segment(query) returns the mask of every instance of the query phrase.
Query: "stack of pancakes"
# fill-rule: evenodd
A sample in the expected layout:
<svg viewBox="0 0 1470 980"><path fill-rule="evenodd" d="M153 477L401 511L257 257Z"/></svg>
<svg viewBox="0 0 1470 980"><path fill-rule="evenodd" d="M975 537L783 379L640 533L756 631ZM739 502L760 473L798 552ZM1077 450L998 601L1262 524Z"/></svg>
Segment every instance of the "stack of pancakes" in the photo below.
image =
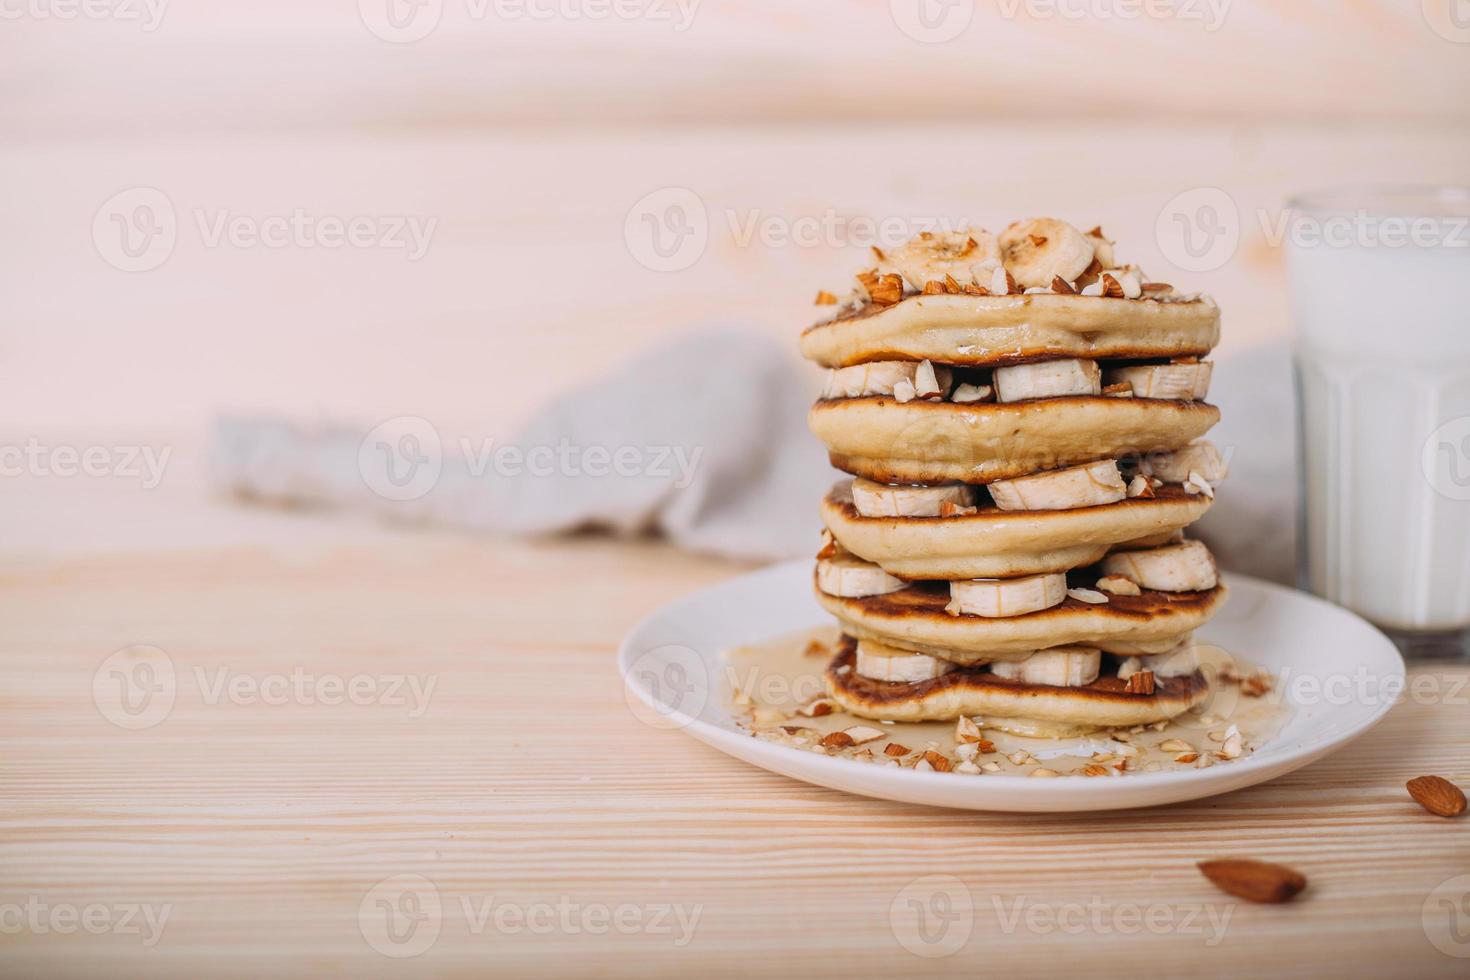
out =
<svg viewBox="0 0 1470 980"><path fill-rule="evenodd" d="M830 697L852 714L894 722L973 719L985 726L1031 735L1058 735L1165 721L1205 699L1209 689L1190 637L1225 601L1213 559L1203 544L1183 538L1183 529L1204 515L1226 470L1217 450L1199 438L1218 420L1218 410L1205 402L1212 365L1203 359L1219 340L1219 310L1210 298L1180 293L1114 261L1112 241L1053 218L1015 222L997 237L978 229L922 234L897 250L880 251L845 301L824 291L817 298L828 317L802 333L803 355L832 370L808 420L836 466L854 477L836 485L821 504L827 532L815 573L818 598L843 626L842 645L826 676Z"/></svg>

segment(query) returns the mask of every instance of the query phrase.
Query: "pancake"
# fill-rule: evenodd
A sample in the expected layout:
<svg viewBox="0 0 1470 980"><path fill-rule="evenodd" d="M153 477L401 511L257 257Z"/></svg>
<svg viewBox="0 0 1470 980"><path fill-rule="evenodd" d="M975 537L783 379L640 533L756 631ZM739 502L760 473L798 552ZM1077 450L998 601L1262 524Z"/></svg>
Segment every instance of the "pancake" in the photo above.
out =
<svg viewBox="0 0 1470 980"><path fill-rule="evenodd" d="M918 400L902 403L887 395L820 400L811 408L808 419L811 430L828 447L831 464L847 472L884 483L991 482L1086 462L1178 448L1207 432L1219 419L1218 408L1203 402L1091 396L1071 396L1010 403L959 404Z"/></svg>
<svg viewBox="0 0 1470 980"><path fill-rule="evenodd" d="M967 366L1002 365L1059 357L1100 358L1150 358L1206 355L1219 341L1219 309L1210 299L1168 302L1051 294L999 296L914 295L888 307L868 306L851 316L806 328L801 338L802 355L827 367L840 367L877 360L908 359Z"/></svg>
<svg viewBox="0 0 1470 980"><path fill-rule="evenodd" d="M1165 485L1154 499L1134 498L1107 505L1055 511L1003 511L993 505L982 506L976 514L950 517L866 517L859 514L852 503L851 480L837 483L821 503L822 517L836 541L853 554L881 566L892 575L908 579L953 579L1007 577L1064 571L1098 562L1113 545L1138 539L1163 540L1206 513L1213 500L1202 494L1187 494L1181 487Z"/></svg>
<svg viewBox="0 0 1470 980"><path fill-rule="evenodd" d="M1149 655L1167 652L1208 621L1225 601L1227 590L1223 584L1209 591L1172 593L1146 590L1139 596L1109 595L1107 603L1089 604L1069 596L1060 606L1007 619L948 615L949 590L947 582L921 582L892 593L861 598L838 598L815 589L819 603L842 622L846 633L937 656L963 665L988 661L1021 659L1040 648L1082 644L1120 655Z"/></svg>
<svg viewBox="0 0 1470 980"><path fill-rule="evenodd" d="M1101 677L1087 686L1057 687L1003 679L977 668L957 670L931 680L912 683L877 681L855 673L855 642L851 636L843 636L838 653L824 676L829 696L846 711L862 717L900 722L944 721L976 716L992 719L1019 719L1065 729L1093 729L1147 724L1172 718L1207 698L1210 684L1201 670L1185 676L1156 679L1154 694L1127 694L1125 683L1115 676Z"/></svg>

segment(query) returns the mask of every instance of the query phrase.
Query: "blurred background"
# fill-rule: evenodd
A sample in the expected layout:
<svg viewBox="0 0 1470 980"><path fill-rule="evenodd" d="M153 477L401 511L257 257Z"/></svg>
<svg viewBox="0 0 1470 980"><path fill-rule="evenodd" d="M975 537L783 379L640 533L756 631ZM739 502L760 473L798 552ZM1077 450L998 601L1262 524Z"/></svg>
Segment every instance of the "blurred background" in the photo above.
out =
<svg viewBox="0 0 1470 980"><path fill-rule="evenodd" d="M1214 294L1224 311L1218 442L1235 448L1235 513L1256 509L1272 554L1244 564L1285 578L1291 489L1286 304L1280 242L1283 203L1297 190L1361 181L1465 182L1470 168L1470 12L1452 0L1357 0L1284 4L1197 0L847 0L790 4L773 0L176 0L5 0L0 46L5 305L0 344L0 442L42 448L0 482L0 539L9 555L374 536L373 520L290 517L232 506L205 490L209 422L221 413L368 427L400 417L429 419L439 433L507 440L557 393L579 390L634 355L700 325L721 324L769 336L792 353L818 287L842 291L867 248L937 220L1000 227L1013 218L1046 213L1104 230L1154 278ZM97 476L69 475L55 447L99 448ZM167 452L157 480L127 474L124 456Z"/></svg>
<svg viewBox="0 0 1470 980"><path fill-rule="evenodd" d="M295 964L357 976L516 975L790 974L834 969L833 922L844 923L866 973L955 969L892 946L892 913L911 874L971 874L978 888L1012 880L1042 902L1199 903L1192 870L1201 838L1225 853L1302 857L1320 892L1287 920L1241 917L1234 972L1263 974L1334 952L1344 977L1391 957L1416 976L1455 968L1423 943L1421 901L1464 852L1387 843L1366 807L1394 798L1410 764L1455 773L1464 710L1397 713L1376 745L1251 796L1178 813L1203 835L1162 835L1140 865L1132 845L1158 827L1158 812L1088 823L872 805L731 763L692 740L652 730L624 698L612 651L649 611L774 556L814 554L825 459L802 419L821 377L795 350L819 288L843 294L873 244L892 244L926 227L1052 216L1104 232L1151 277L1219 300L1224 332L1211 392L1233 473L1201 531L1227 569L1292 578L1295 487L1283 207L1295 192L1362 181L1470 184L1470 5L1461 0L76 0L0 0L0 617L0 913L44 906L91 920L92 907L178 910L156 949L131 934L0 928L0 975L283 975ZM681 953L665 937L473 932L459 902L484 896L508 902L709 906L698 943ZM1040 968L1135 971L1141 954L1175 973L1202 963L1199 935L1071 937L990 930L970 949L1019 977ZM636 475L471 478L429 449L558 446L695 448L697 477ZM443 888L445 936L422 961L382 938L404 879ZM529 536L592 522L670 530L678 544L603 535ZM1096 847L1088 875L1044 834Z"/></svg>

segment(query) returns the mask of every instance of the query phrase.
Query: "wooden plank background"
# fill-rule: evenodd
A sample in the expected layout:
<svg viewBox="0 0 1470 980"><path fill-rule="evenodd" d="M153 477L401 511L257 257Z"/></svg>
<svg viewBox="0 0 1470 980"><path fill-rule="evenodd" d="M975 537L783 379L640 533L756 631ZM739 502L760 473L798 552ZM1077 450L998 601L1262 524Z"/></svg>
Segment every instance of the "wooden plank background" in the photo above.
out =
<svg viewBox="0 0 1470 980"><path fill-rule="evenodd" d="M1153 275L1216 294L1225 312L1224 357L1253 354L1279 366L1290 327L1280 253L1266 231L1299 189L1360 181L1467 182L1470 55L1443 2L1230 3L1217 27L1176 15L1129 20L1100 0L1079 20L1036 4L978 3L954 40L926 44L900 31L904 0L703 0L682 32L665 19L473 17L470 0L444 0L439 27L415 44L388 43L367 30L375 0L168 3L154 30L116 14L70 20L11 5L0 41L0 381L0 444L167 446L174 454L163 483L28 474L0 480L0 975L162 976L309 973L633 975L1047 973L1463 976L1465 962L1430 943L1448 929L1432 891L1470 865L1464 827L1425 816L1403 797L1402 781L1424 770L1468 781L1464 703L1407 703L1355 748L1271 785L1172 809L1085 817L956 814L846 797L750 769L678 735L647 730L624 705L611 654L623 631L654 606L745 568L643 542L511 542L230 506L205 489L204 428L218 411L369 421L406 414L503 440L554 391L574 386L631 353L701 322L736 323L791 342L816 288L842 283L868 242L846 233L803 246L742 239L753 220L781 230L812 220L967 218L992 226L1031 212L1102 224ZM1240 853L1297 864L1314 886L1291 908L1236 907L1220 944L1201 931L1007 930L992 899L1054 914L1098 900L1109 920L1137 906L1173 915L1231 905L1197 877L1194 860ZM322 217L414 215L437 224L421 260L383 249L244 248L206 243L199 216L292 214ZM390 707L207 703L197 683L222 668L246 676L423 672L439 684L423 716ZM458 902L493 895L506 902L701 906L695 937L472 931ZM180 696L156 728L127 732L99 714L91 684L106 656L133 642L159 645L179 668ZM373 884L402 873L432 880L447 909L438 940L416 960L381 956L365 938L357 913ZM92 225L109 197L137 186L159 189L177 212L178 244L158 269L127 273L105 262ZM974 934L952 958L922 959L898 942L889 906L927 874L957 876L975 899ZM704 255L678 273L646 269L623 231L640 198L670 186L692 190L711 221ZM1221 188L1239 213L1240 245L1220 267L1190 275L1174 267L1155 225L1177 194ZM15 913L34 907L173 906L163 940L11 928ZM1241 471L1272 473L1290 447L1239 446ZM1466 671L1425 667L1446 693ZM1223 410L1239 419L1253 408L1249 391Z"/></svg>
<svg viewBox="0 0 1470 980"><path fill-rule="evenodd" d="M1464 976L1464 959L1439 951L1427 937L1450 933L1431 891L1467 870L1470 824L1428 816L1402 791L1405 779L1428 770L1470 783L1465 668L1424 668L1435 695L1398 707L1376 731L1339 755L1265 786L1167 808L1091 815L985 815L858 799L757 771L680 734L647 728L624 703L609 651L646 609L731 573L730 566L654 547L595 542L494 546L402 533L394 543L285 556L248 548L9 563L0 574L0 706L0 907L171 906L161 937L0 929L0 972L8 975L249 976L331 972L378 976L555 974L559 976L1068 974L1133 978L1141 970L1208 976ZM421 715L391 704L270 704L207 696L221 669L229 676L413 674L438 680ZM609 936L475 927L459 900L476 910L493 895L495 903L700 908L691 940L655 931ZM171 711L156 726L134 732L112 725L92 697L94 672L125 643L152 643L171 657L179 691ZM427 878L443 902L438 939L412 960L379 955L358 920L359 907L377 883L401 874ZM952 955L923 959L903 946L889 908L933 874L957 879L972 895L971 930L935 947ZM1248 906L1212 890L1193 862L1222 854L1288 862L1310 876L1312 888L1290 907ZM568 570L597 585L574 602L563 587ZM567 596L555 613L528 598ZM1165 925L1139 928L1138 914Z"/></svg>

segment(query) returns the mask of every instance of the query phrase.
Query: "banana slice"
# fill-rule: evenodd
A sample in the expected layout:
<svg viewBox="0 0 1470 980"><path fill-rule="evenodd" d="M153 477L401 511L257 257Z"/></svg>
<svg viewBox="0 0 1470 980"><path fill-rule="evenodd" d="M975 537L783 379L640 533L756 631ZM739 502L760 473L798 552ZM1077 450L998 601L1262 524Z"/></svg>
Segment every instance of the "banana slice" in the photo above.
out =
<svg viewBox="0 0 1470 980"><path fill-rule="evenodd" d="M877 361L829 370L827 382L823 392L823 398L858 397L869 395L894 395L895 387L905 381L921 394L926 393L918 390L921 384L933 393L941 395L949 390L952 373L948 367L932 364L928 361Z"/></svg>
<svg viewBox="0 0 1470 980"><path fill-rule="evenodd" d="M1055 276L1072 283L1090 266L1094 258L1094 244L1076 228L1065 222L1051 218L1038 218L1013 223L998 238L1005 267L1021 287L1049 287Z"/></svg>
<svg viewBox="0 0 1470 980"><path fill-rule="evenodd" d="M1150 454L1144 457L1143 464L1149 474L1170 483L1185 483L1192 473L1197 473L1212 485L1224 480L1228 474L1228 468L1222 456L1211 442L1200 440L1172 452Z"/></svg>
<svg viewBox="0 0 1470 980"><path fill-rule="evenodd" d="M1144 589L1171 592L1200 591L1212 589L1218 584L1218 574L1214 558L1202 541L1190 540L1180 544L1138 551L1115 552L1105 557L1102 566L1104 575L1120 575L1132 580Z"/></svg>
<svg viewBox="0 0 1470 980"><path fill-rule="evenodd" d="M956 665L935 657L896 648L867 639L858 641L856 649L855 671L862 676L882 681L908 683L915 683L940 677L956 669Z"/></svg>
<svg viewBox="0 0 1470 980"><path fill-rule="evenodd" d="M1013 402L1029 399L1059 397L1073 395L1101 395L1101 371L1096 361L1083 359L1059 359L997 368L992 373L997 402Z"/></svg>
<svg viewBox="0 0 1470 980"><path fill-rule="evenodd" d="M906 587L907 583L889 574L879 566L846 554L817 561L817 583L822 592L837 597L860 598L891 593Z"/></svg>
<svg viewBox="0 0 1470 980"><path fill-rule="evenodd" d="M1135 397L1161 399L1202 400L1208 394L1213 365L1209 360L1195 363L1135 366L1108 369L1104 374L1104 383L1111 384L1127 383L1131 385Z"/></svg>
<svg viewBox="0 0 1470 980"><path fill-rule="evenodd" d="M951 601L946 608L952 613L973 615L988 618L1003 618L1017 616L1053 607L1064 601L1067 593L1066 576L1062 572L1006 579L984 579L952 581L950 585Z"/></svg>
<svg viewBox="0 0 1470 980"><path fill-rule="evenodd" d="M975 504L975 492L972 487L962 484L954 484L931 486L901 486L882 484L862 478L855 478L851 487L854 505L859 514L866 517L940 517L944 503L965 507Z"/></svg>
<svg viewBox="0 0 1470 980"><path fill-rule="evenodd" d="M1100 651L1094 648L1078 647L1057 647L1039 651L1022 661L996 661L989 666L995 676L1032 684L1069 687L1082 686L1097 680L1100 667Z"/></svg>
<svg viewBox="0 0 1470 980"><path fill-rule="evenodd" d="M887 257L913 290L922 291L928 282L935 281L943 283L949 275L962 284L979 282L976 267L983 267L988 280L989 269L999 265L1000 251L995 237L982 229L962 230L950 232L923 232L899 248L888 253Z"/></svg>
<svg viewBox="0 0 1470 980"><path fill-rule="evenodd" d="M1114 250L1115 242L1109 239L1104 235L1100 225L1085 233L1085 236L1093 246L1095 259L1103 269L1111 269L1115 264L1115 255Z"/></svg>
<svg viewBox="0 0 1470 980"><path fill-rule="evenodd" d="M1126 487L1115 460L1107 460L1014 479L992 482L989 487L993 500L1000 509L1008 511L1025 510L1063 510L1114 503L1126 498Z"/></svg>
<svg viewBox="0 0 1470 980"><path fill-rule="evenodd" d="M1192 675L1198 669L1200 661L1196 648L1192 641L1187 641L1170 652L1158 655L1141 657L1135 656L1125 658L1120 662L1117 676L1125 681L1140 670L1149 670L1157 677L1162 678Z"/></svg>

